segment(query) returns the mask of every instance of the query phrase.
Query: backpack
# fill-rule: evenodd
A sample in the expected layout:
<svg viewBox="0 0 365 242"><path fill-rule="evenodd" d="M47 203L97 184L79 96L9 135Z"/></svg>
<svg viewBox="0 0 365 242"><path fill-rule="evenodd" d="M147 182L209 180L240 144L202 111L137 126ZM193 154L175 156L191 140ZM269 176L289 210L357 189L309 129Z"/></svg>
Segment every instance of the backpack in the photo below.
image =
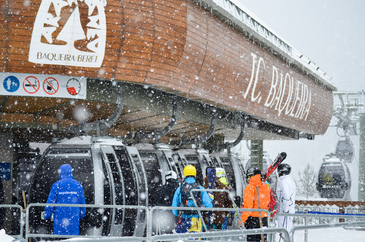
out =
<svg viewBox="0 0 365 242"><path fill-rule="evenodd" d="M154 205L157 206L171 206L174 194L179 185L178 181L172 181L168 180L165 185L162 185L158 188L156 190L153 194L154 198Z"/></svg>
<svg viewBox="0 0 365 242"><path fill-rule="evenodd" d="M190 192L193 189L200 189L199 185L197 183L187 184L189 183L184 183L181 187L181 207L194 207L194 203L193 199ZM202 192L198 191L194 192L192 192L196 202L197 206L200 207L202 206ZM198 213L197 211L184 210L183 213L187 215L194 215ZM193 205L189 206L189 203Z"/></svg>

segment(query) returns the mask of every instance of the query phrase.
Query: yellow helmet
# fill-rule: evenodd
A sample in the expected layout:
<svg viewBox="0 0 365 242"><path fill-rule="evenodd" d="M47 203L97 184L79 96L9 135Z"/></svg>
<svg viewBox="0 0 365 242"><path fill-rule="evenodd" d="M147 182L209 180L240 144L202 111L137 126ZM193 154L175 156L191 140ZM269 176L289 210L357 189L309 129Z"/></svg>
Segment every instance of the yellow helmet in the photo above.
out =
<svg viewBox="0 0 365 242"><path fill-rule="evenodd" d="M183 172L185 177L192 176L194 176L195 178L196 174L196 168L192 165L187 165L186 167L185 165Z"/></svg>

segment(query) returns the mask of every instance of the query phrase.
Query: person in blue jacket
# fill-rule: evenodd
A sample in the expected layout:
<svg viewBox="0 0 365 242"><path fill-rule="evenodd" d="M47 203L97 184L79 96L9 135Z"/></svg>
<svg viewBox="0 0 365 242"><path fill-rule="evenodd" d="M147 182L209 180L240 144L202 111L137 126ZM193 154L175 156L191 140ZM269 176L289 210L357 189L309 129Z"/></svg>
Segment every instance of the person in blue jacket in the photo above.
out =
<svg viewBox="0 0 365 242"><path fill-rule="evenodd" d="M183 171L185 178L186 176L184 183L176 189L171 206L174 207L195 207L195 203L199 206L203 206L209 208L213 207L212 201L207 192L203 191L195 192L194 196L195 202L191 197L190 189L205 189L201 185L197 184L195 179L196 175L196 171L195 167L191 165L187 165ZM172 210L173 214L178 217L178 221L176 227L176 232L179 233L202 232L202 222L197 211L177 210Z"/></svg>
<svg viewBox="0 0 365 242"><path fill-rule="evenodd" d="M60 172L59 181L55 182L53 185L47 200L47 203L60 204L85 204L85 200L83 188L80 182L73 179L72 168L69 164L65 164L60 167ZM61 207L47 206L45 209L44 219L50 219L54 212L53 227L53 234L62 235L79 235L79 223L85 215L86 210L85 207Z"/></svg>

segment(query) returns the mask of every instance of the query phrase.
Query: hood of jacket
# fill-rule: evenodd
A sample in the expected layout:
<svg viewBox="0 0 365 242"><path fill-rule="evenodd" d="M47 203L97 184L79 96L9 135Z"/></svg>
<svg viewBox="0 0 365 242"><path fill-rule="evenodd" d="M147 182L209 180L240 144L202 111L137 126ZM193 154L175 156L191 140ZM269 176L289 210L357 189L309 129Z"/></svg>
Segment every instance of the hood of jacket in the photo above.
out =
<svg viewBox="0 0 365 242"><path fill-rule="evenodd" d="M65 178L73 178L72 168L69 164L65 164L60 167L60 173L59 180L61 180Z"/></svg>
<svg viewBox="0 0 365 242"><path fill-rule="evenodd" d="M281 180L285 179L290 176L288 175L283 175L278 178Z"/></svg>
<svg viewBox="0 0 365 242"><path fill-rule="evenodd" d="M262 185L261 176L262 175L258 174L250 178L249 183L250 184L256 186L260 186Z"/></svg>
<svg viewBox="0 0 365 242"><path fill-rule="evenodd" d="M189 184L196 183L196 181L194 177L190 176L186 178L185 181L185 182Z"/></svg>

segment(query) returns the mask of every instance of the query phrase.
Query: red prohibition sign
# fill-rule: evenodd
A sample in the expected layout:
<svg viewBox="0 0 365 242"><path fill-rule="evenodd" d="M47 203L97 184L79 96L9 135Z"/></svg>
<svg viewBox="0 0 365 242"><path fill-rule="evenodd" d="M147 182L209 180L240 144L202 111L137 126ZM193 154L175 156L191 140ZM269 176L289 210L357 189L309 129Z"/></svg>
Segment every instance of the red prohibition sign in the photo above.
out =
<svg viewBox="0 0 365 242"><path fill-rule="evenodd" d="M25 78L23 82L23 88L27 93L32 94L36 93L40 88L40 82L36 77L32 76L29 76Z"/></svg>
<svg viewBox="0 0 365 242"><path fill-rule="evenodd" d="M59 89L59 85L58 81L54 78L52 77L48 77L50 78L46 78L43 83L43 88L46 93L50 95L56 94Z"/></svg>

